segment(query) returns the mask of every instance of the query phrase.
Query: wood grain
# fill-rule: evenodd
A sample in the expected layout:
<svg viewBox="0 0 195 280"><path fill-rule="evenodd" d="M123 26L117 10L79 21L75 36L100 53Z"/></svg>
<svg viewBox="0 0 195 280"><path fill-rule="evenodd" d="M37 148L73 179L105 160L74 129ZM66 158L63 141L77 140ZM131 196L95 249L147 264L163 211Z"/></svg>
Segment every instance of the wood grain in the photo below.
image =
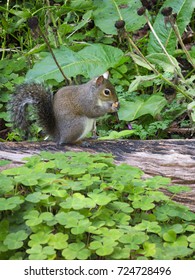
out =
<svg viewBox="0 0 195 280"><path fill-rule="evenodd" d="M174 200L182 203L190 207L195 212L195 140L149 140L145 141L135 140L106 141L90 140L87 145L67 145L64 147L57 148L54 142L38 142L34 143L26 142L21 142L17 143L11 142L0 143L0 159L9 159L13 162L5 168L22 164L26 161L23 160L24 157L31 156L38 153L42 150L52 151L55 152L60 151L64 152L69 151L87 151L93 153L101 152L112 153L115 157L115 161L117 164L124 163L139 167L145 172L146 176L150 176L159 175L171 178L173 184L179 184L191 187L191 191L186 193L186 192L174 196Z"/></svg>

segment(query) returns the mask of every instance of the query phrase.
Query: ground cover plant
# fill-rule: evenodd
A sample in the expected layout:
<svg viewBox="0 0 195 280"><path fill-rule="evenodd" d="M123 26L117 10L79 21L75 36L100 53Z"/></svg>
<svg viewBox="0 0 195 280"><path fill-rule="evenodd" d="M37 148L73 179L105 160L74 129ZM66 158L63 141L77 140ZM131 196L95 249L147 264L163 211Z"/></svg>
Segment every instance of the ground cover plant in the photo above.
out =
<svg viewBox="0 0 195 280"><path fill-rule="evenodd" d="M41 152L41 154L27 159L27 163L23 166L2 171L0 175L1 186L0 211L0 259L136 259L194 259L195 253L195 214L186 207L174 202L159 189L166 188L173 194L182 191L187 191L189 188L178 186L171 186L170 180L159 176L144 180L142 178L143 172L139 169L125 164L115 165L112 156L108 154L72 153L74 152L58 153Z"/></svg>

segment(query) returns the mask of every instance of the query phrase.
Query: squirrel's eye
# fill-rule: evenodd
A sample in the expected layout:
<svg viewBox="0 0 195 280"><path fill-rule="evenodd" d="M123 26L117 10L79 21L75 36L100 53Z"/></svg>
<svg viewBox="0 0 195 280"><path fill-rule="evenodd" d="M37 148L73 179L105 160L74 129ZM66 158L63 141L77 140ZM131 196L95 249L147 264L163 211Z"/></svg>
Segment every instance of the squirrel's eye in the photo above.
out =
<svg viewBox="0 0 195 280"><path fill-rule="evenodd" d="M105 89L104 91L104 95L107 96L108 96L112 93L111 92L109 89Z"/></svg>

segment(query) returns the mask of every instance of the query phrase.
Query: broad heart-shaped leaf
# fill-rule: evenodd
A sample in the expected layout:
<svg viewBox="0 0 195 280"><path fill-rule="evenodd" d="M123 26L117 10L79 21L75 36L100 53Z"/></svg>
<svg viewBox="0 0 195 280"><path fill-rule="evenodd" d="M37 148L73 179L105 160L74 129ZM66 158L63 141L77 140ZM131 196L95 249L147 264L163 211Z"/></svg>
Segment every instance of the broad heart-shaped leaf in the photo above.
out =
<svg viewBox="0 0 195 280"><path fill-rule="evenodd" d="M153 95L147 99L145 102L141 100L137 100L136 102L129 102L121 103L121 105L120 109L118 113L119 117L120 120L131 121L136 119L144 115L148 114L153 116L154 117L161 112L162 109L167 103L166 99L160 95Z"/></svg>
<svg viewBox="0 0 195 280"><path fill-rule="evenodd" d="M121 19L125 21L125 26L128 32L129 31L133 31L137 30L142 26L144 25L146 21L144 17L141 17L137 15L137 9L141 7L141 2L138 0L131 1L127 0L96 0L95 2L96 8L93 13L95 24L97 26L104 32L107 34L117 34L117 30L115 26L115 22Z"/></svg>
<svg viewBox="0 0 195 280"><path fill-rule="evenodd" d="M193 0L166 0L163 5L162 8L167 7L172 7L173 9L173 13L177 13L177 19L176 21L181 35L182 35L186 27L190 21L191 17L195 7L195 1ZM172 28L169 23L165 25L164 16L159 12L158 16L157 16L153 26L156 32L162 43L170 54L173 54L174 51L176 46L177 40ZM154 36L151 31L150 35L148 47L148 52L149 54L156 53L160 53L163 51L162 50Z"/></svg>
<svg viewBox="0 0 195 280"><path fill-rule="evenodd" d="M93 44L95 45L88 46L84 48L78 52L75 52L63 46L59 49L55 50L54 51L56 58L62 69L66 77L70 78L80 74L86 77L91 78L102 74L115 65L120 60L124 53L119 49L111 46L100 44ZM32 80L43 81L53 79L59 82L63 81L63 77L55 63L50 53L43 60L35 64L33 68L27 72L26 79L27 81Z"/></svg>

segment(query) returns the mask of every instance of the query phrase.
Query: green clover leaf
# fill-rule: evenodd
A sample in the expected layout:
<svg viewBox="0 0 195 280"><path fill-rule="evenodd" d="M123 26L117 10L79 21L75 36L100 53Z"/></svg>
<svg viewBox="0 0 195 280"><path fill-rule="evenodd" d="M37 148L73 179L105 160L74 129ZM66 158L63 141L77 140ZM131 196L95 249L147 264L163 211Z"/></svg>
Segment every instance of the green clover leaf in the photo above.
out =
<svg viewBox="0 0 195 280"><path fill-rule="evenodd" d="M24 230L20 230L20 231L8 234L5 239L3 243L9 248L7 249L14 250L20 248L23 246L23 242L28 236L28 235Z"/></svg>

